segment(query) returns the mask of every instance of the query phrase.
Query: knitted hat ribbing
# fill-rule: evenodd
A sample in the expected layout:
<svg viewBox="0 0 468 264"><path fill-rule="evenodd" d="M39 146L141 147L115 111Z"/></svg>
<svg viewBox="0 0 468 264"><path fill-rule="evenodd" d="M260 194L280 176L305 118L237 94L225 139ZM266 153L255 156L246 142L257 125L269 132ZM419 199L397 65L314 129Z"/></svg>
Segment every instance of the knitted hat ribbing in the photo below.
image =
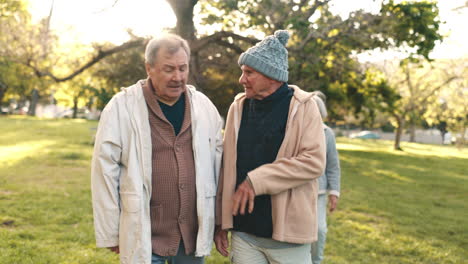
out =
<svg viewBox="0 0 468 264"><path fill-rule="evenodd" d="M239 66L246 65L252 68L270 78L282 82L288 82L288 52L285 47L290 36L287 30L278 30L272 35L268 36L263 40L240 55L238 62Z"/></svg>

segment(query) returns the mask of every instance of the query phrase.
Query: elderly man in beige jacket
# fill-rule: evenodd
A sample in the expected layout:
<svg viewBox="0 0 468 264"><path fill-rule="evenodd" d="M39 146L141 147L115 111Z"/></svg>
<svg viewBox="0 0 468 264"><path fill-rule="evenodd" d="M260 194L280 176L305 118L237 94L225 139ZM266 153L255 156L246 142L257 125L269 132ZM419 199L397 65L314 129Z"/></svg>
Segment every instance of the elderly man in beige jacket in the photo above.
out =
<svg viewBox="0 0 468 264"><path fill-rule="evenodd" d="M169 34L150 41L147 46L145 56L148 78L140 81L116 94L103 111L97 132L92 163L92 195L96 241L98 247L106 247L120 255L121 264L159 264L170 260L174 263L197 264L205 262L203 258L211 253L214 230L214 219L216 187L221 163L222 147L222 120L212 102L192 86L186 84L189 68L190 51L187 42L178 36Z"/></svg>
<svg viewBox="0 0 468 264"><path fill-rule="evenodd" d="M293 85L288 85L288 56L285 46L289 38L289 32L282 30L276 32L242 54L239 59L242 72L239 82L244 86L246 92L237 96L231 106L227 118L224 141L224 167L218 190L215 243L218 250L224 257L229 254L227 232L232 231L232 240L231 261L236 264L282 263L301 264L311 263L310 244L317 240L317 203L318 185L317 178L323 174L325 163L325 141L321 116L312 95Z"/></svg>

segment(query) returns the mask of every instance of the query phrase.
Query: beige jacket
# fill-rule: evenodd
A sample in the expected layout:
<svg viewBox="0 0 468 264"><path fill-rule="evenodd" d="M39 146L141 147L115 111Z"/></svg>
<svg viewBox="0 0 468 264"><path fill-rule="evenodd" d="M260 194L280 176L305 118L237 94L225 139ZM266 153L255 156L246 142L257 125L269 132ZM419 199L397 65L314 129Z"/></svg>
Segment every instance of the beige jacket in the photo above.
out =
<svg viewBox="0 0 468 264"><path fill-rule="evenodd" d="M272 203L273 239L293 243L310 243L317 240L317 216L316 218L318 187L317 178L322 175L325 167L326 147L322 120L318 109L310 94L293 85L289 85L294 91L290 107L284 140L277 155L277 159L272 163L263 165L248 173L256 195L270 194ZM239 130L245 94L239 94L235 99L228 112L224 138L223 172L220 178L217 199L217 225L222 224L222 229L227 230L233 228L232 205L232 200L235 190L236 175L237 137Z"/></svg>
<svg viewBox="0 0 468 264"><path fill-rule="evenodd" d="M115 95L103 110L97 131L93 157L92 161L91 184L96 242L98 247L120 247L120 263L125 264L150 264L152 254L151 245L150 200L152 192L152 171L151 132L148 120L148 112L146 103L143 95L141 81ZM215 107L208 98L193 87L188 85L187 90L190 99L192 123L192 139L195 164L196 181L198 229L195 256L207 256L211 253L214 230L216 186L221 165L222 147L222 136L221 131L223 123Z"/></svg>

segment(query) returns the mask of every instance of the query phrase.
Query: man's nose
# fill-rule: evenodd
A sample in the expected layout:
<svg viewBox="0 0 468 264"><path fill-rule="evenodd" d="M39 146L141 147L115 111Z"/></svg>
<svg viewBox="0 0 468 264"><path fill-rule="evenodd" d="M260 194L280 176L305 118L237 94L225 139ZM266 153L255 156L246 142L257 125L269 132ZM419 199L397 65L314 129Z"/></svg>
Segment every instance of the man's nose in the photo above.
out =
<svg viewBox="0 0 468 264"><path fill-rule="evenodd" d="M176 72L175 70L172 76L172 80L176 81L180 81L182 77L182 73L180 71L176 70Z"/></svg>
<svg viewBox="0 0 468 264"><path fill-rule="evenodd" d="M245 78L244 74L242 74L239 79L239 83L242 84L246 83L245 82Z"/></svg>

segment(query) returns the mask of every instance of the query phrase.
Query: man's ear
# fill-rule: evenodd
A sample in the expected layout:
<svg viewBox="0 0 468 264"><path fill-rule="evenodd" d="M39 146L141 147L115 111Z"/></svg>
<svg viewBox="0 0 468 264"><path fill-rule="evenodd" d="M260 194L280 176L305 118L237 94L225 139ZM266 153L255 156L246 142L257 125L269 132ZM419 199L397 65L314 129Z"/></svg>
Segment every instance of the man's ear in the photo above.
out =
<svg viewBox="0 0 468 264"><path fill-rule="evenodd" d="M147 75L149 76L150 74L151 65L149 63L145 63L145 67Z"/></svg>
<svg viewBox="0 0 468 264"><path fill-rule="evenodd" d="M272 86L276 86L282 84L282 82L272 79L270 79L270 83Z"/></svg>

